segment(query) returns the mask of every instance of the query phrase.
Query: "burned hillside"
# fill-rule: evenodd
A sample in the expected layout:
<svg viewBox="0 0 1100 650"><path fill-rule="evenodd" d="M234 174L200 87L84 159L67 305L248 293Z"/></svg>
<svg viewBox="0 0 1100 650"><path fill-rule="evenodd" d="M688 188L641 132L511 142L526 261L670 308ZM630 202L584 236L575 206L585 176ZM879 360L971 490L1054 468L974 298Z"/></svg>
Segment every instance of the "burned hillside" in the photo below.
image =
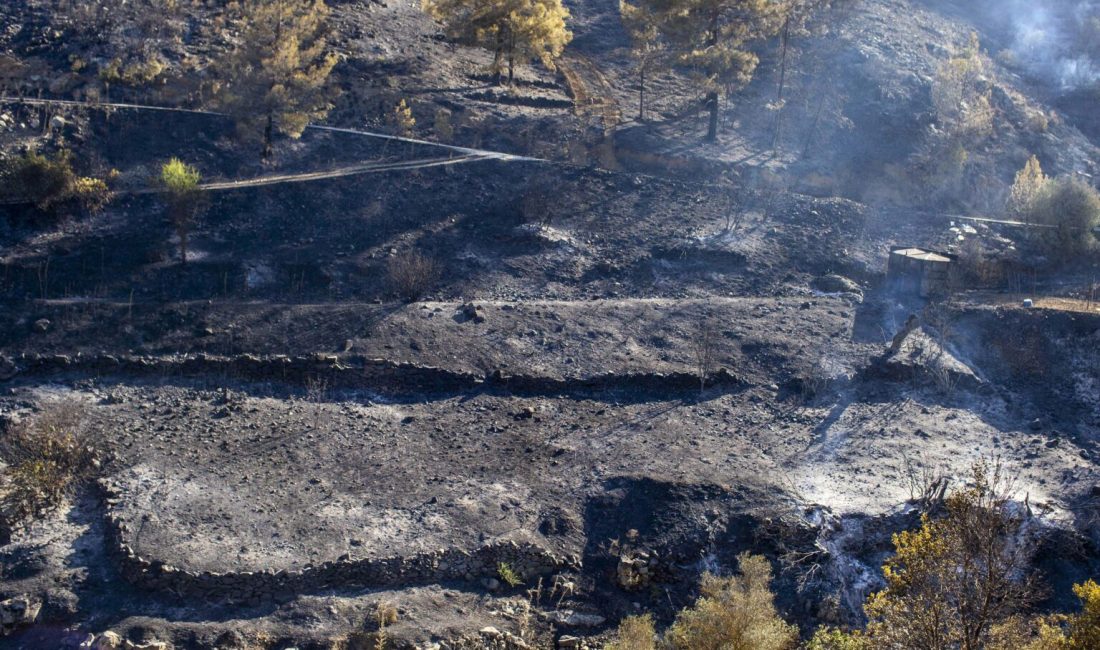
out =
<svg viewBox="0 0 1100 650"><path fill-rule="evenodd" d="M715 647L745 633L762 649L919 648L916 612L943 612L941 648L1085 647L1100 589L1100 196L1098 190L1096 2L959 3L936 0L754 0L729 19L727 0L513 0L497 23L479 23L488 0L244 0L240 2L11 0L0 9L0 648L177 648L660 649ZM698 47L706 7L719 7L719 66ZM946 578L971 560L987 571L970 592ZM975 593L994 603L980 618L965 613Z"/></svg>

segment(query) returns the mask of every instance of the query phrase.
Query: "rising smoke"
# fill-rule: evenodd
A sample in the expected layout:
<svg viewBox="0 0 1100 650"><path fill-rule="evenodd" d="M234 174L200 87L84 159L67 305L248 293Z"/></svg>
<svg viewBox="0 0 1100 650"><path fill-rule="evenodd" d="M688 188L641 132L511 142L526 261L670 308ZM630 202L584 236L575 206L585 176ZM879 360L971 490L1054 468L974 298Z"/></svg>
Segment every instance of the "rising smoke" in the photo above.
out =
<svg viewBox="0 0 1100 650"><path fill-rule="evenodd" d="M1036 75L1053 85L1067 91L1100 84L1100 0L993 0L999 11L1007 12L1013 33L1012 51L1019 63Z"/></svg>

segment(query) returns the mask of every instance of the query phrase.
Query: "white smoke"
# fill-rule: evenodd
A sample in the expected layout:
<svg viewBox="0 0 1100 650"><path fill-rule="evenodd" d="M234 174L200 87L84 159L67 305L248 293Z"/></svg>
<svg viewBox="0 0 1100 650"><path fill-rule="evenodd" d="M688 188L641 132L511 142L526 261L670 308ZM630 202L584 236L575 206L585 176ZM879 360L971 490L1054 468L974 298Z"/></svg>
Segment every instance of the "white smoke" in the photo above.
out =
<svg viewBox="0 0 1100 650"><path fill-rule="evenodd" d="M1100 1L1091 0L996 0L996 4L1010 16L1014 32L1013 51L1018 61L1034 73L1055 85L1067 90L1100 83L1100 62L1081 50L1082 27L1093 17L1100 16Z"/></svg>

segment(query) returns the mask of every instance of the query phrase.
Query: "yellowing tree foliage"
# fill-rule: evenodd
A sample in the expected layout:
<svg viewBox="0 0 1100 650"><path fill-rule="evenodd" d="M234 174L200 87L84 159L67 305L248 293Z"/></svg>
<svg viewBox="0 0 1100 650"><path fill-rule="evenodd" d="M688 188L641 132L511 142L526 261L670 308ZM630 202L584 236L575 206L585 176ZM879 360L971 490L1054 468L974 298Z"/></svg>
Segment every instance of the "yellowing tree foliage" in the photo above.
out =
<svg viewBox="0 0 1100 650"><path fill-rule="evenodd" d="M323 0L245 0L229 5L230 22L241 32L239 44L217 64L219 105L236 120L240 132L247 135L263 133L264 157L270 156L274 131L298 138L311 121L323 118L331 108L332 90L327 80L336 62L335 56L326 52L326 20L330 11Z"/></svg>
<svg viewBox="0 0 1100 650"><path fill-rule="evenodd" d="M990 65L986 57L982 54L977 33L972 33L966 46L959 53L940 65L932 85L932 100L940 126L954 136L984 136L992 130L994 112L990 98L991 93L988 77Z"/></svg>
<svg viewBox="0 0 1100 650"><path fill-rule="evenodd" d="M1081 612L1070 617L1068 621L1068 647L1072 650L1085 650L1091 648L1100 648L1100 584L1091 579L1086 582L1073 587L1074 594L1081 600L1083 608Z"/></svg>
<svg viewBox="0 0 1100 650"><path fill-rule="evenodd" d="M180 263L186 263L188 239L194 220L199 210L201 198L201 190L199 186L201 175L195 167L186 164L177 158L173 158L162 166L159 182L165 194L168 208L168 218L176 232L179 242Z"/></svg>
<svg viewBox="0 0 1100 650"><path fill-rule="evenodd" d="M771 567L765 557L742 554L739 558L740 576L725 578L705 574L702 581L701 596L693 606L680 612L665 638L666 645L673 650L787 650L795 647L798 637L797 628L783 621L777 613L769 586L771 579Z"/></svg>
<svg viewBox="0 0 1100 650"><path fill-rule="evenodd" d="M549 69L555 69L555 63L573 36L565 24L570 15L559 0L423 0L424 9L430 15L444 23L448 35L456 40L488 49L495 53L492 68L496 83L500 83L506 61L509 82L514 81L515 64L538 59Z"/></svg>
<svg viewBox="0 0 1100 650"><path fill-rule="evenodd" d="M671 45L678 62L696 73L699 82L706 94L709 121L706 139L713 142L717 138L719 102L721 96L728 96L749 83L760 60L751 48L755 42L776 34L783 21L781 4L769 0L640 0L639 4L644 10L660 17L658 28Z"/></svg>
<svg viewBox="0 0 1100 650"><path fill-rule="evenodd" d="M982 650L990 644L994 627L1016 613L1026 604L1030 591L1029 582L1025 579L1029 548L1022 540L1020 518L1013 512L999 468L980 462L973 469L973 486L949 496L946 503L947 514L938 520L924 516L920 529L894 535L896 553L883 567L887 588L869 597L865 610L870 620L867 631L872 646L905 650L949 649Z"/></svg>
<svg viewBox="0 0 1100 650"><path fill-rule="evenodd" d="M416 125L416 121L412 109L408 104L405 99L401 99L396 105L388 119L391 124L395 135L399 137L408 138L413 135L413 131Z"/></svg>
<svg viewBox="0 0 1100 650"><path fill-rule="evenodd" d="M635 69L639 78L638 121L645 121L645 93L647 79L654 70L666 60L667 48L661 37L658 23L659 17L642 5L634 5L622 0L620 4L620 13L623 23L631 37L632 43L631 53L635 61Z"/></svg>
<svg viewBox="0 0 1100 650"><path fill-rule="evenodd" d="M1016 174L1014 183L1011 189L1008 205L1008 212L1015 216L1023 216L1028 213L1035 199L1040 193L1047 182L1047 178L1043 172L1039 161L1036 156L1032 155L1021 170Z"/></svg>

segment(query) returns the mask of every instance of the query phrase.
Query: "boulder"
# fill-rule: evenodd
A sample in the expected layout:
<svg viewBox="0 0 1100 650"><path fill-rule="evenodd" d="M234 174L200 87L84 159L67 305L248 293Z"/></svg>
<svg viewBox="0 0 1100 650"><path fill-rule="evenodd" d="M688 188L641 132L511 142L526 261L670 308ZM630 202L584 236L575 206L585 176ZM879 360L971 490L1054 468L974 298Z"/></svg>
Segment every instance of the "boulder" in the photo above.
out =
<svg viewBox="0 0 1100 650"><path fill-rule="evenodd" d="M604 624L606 620L605 617L595 614L589 614L577 612L570 610L554 610L540 615L540 618L549 622L566 627L580 627L584 628L593 627L597 627Z"/></svg>
<svg viewBox="0 0 1100 650"><path fill-rule="evenodd" d="M833 294L849 294L858 298L857 302L862 302L863 298L863 291L859 284L852 280L843 276L833 274L829 274L814 279L811 283L812 288L822 293Z"/></svg>
<svg viewBox="0 0 1100 650"><path fill-rule="evenodd" d="M897 335L885 354L874 366L874 370L880 375L894 380L929 379L951 388L957 387L976 388L983 383L974 370L963 360L955 356L951 350L943 346L937 337L925 331L923 327L918 326L911 329L905 328Z"/></svg>
<svg viewBox="0 0 1100 650"><path fill-rule="evenodd" d="M6 381L12 379L17 375L19 370L13 360L4 356L0 356L0 381Z"/></svg>
<svg viewBox="0 0 1100 650"><path fill-rule="evenodd" d="M462 322L471 322L479 324L484 323L486 319L480 306L473 303L464 303L459 310L459 315Z"/></svg>
<svg viewBox="0 0 1100 650"><path fill-rule="evenodd" d="M18 596L0 602L0 636L7 635L19 628L33 624L36 620L41 609L41 603L26 596Z"/></svg>

